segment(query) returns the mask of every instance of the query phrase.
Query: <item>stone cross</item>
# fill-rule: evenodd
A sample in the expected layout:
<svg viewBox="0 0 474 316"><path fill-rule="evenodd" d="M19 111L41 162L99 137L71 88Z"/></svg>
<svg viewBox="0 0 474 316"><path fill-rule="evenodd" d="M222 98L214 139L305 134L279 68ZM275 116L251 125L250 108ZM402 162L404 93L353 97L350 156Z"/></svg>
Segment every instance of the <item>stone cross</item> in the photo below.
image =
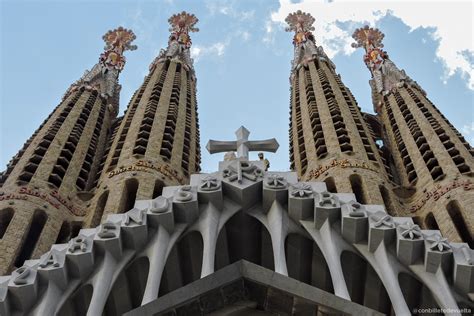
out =
<svg viewBox="0 0 474 316"><path fill-rule="evenodd" d="M237 141L222 141L210 140L206 146L206 147L210 154L222 152L237 151L238 158L242 158L248 161L248 155L249 151L257 151L276 152L279 147L279 145L275 138L265 140L249 141L248 137L250 133L244 126L241 126L235 133L237 137Z"/></svg>

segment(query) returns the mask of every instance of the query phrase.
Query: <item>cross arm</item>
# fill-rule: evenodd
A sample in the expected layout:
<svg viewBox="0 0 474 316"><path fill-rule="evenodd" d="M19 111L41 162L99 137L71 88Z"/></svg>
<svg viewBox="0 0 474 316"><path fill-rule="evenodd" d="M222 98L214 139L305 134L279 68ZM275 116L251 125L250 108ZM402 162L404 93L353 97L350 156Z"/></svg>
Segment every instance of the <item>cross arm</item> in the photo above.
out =
<svg viewBox="0 0 474 316"><path fill-rule="evenodd" d="M276 152L279 147L279 144L275 138L270 139L254 141L248 141L247 144L249 151L259 151L272 152Z"/></svg>
<svg viewBox="0 0 474 316"><path fill-rule="evenodd" d="M209 140L208 144L207 142L206 148L210 154L218 153L223 152L236 151L237 149L237 141L223 141Z"/></svg>

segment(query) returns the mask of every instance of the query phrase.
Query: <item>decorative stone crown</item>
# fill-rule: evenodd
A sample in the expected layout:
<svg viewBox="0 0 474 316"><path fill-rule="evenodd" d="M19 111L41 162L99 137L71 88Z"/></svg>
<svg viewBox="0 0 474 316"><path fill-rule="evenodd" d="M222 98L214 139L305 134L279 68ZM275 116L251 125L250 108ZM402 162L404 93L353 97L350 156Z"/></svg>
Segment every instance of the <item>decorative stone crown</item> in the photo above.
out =
<svg viewBox="0 0 474 316"><path fill-rule="evenodd" d="M124 65L126 61L124 54L123 56L124 51L129 50L133 51L137 49L137 45L131 45L131 42L135 40L136 38L135 34L130 30L120 27L116 28L118 29L110 30L103 36L103 40L106 42L106 46L104 48L105 52L100 56L100 63L105 67L112 69L123 70Z"/></svg>
<svg viewBox="0 0 474 316"><path fill-rule="evenodd" d="M295 31L295 37L300 32L305 32L313 35L310 33L316 29L312 25L315 21L314 17L311 14L303 12L300 10L289 14L285 20L288 25L285 30L289 32Z"/></svg>
<svg viewBox="0 0 474 316"><path fill-rule="evenodd" d="M379 30L375 28L370 27L367 25L362 28L359 28L355 30L352 36L356 41L356 43L352 43L352 47L356 48L361 47L365 48L366 51L368 51L372 48L382 48L383 46L382 41L385 35Z"/></svg>

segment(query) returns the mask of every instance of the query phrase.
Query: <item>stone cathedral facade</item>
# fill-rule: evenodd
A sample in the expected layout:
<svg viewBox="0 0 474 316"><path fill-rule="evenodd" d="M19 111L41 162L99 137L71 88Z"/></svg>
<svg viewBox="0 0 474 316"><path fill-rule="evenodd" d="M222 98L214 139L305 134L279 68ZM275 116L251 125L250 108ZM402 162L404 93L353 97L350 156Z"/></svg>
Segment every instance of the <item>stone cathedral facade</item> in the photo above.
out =
<svg viewBox="0 0 474 316"><path fill-rule="evenodd" d="M294 57L290 72L290 172L267 170L268 160L249 161L248 151L277 151L277 140L249 140L249 132L243 126L236 131L236 141L210 140L207 147L210 153L227 152L214 173L200 174L200 143L196 93L196 74L190 54L191 33L196 31L197 17L184 11L170 17L170 41L151 64L148 75L132 97L123 116L117 118L120 92L119 75L126 63L124 52L135 50L133 31L120 27L104 34L105 48L96 65L68 88L61 102L0 174L0 315L329 315L352 314L362 315L427 313L470 314L474 311L474 216L473 149L427 97L427 93L389 58L382 45L383 33L367 26L354 31L354 46L365 50L364 61L372 76L370 82L375 114L363 113L322 47L317 45L312 32L315 18L298 10L287 17L287 31L293 32Z"/></svg>

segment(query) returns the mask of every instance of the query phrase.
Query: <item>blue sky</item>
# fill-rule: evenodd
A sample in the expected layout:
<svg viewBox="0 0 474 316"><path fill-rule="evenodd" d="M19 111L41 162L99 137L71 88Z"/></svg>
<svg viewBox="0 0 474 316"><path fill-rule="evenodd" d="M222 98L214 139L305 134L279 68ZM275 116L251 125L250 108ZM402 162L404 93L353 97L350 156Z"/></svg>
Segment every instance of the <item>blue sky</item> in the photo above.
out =
<svg viewBox="0 0 474 316"><path fill-rule="evenodd" d="M169 34L167 20L172 14L185 10L195 14L199 19L200 32L192 34L198 94L198 107L201 130L202 171L214 171L222 155L209 155L204 147L209 139L233 140L235 130L242 124L251 131L250 139L277 138L281 148L277 153L267 155L274 170L288 170L289 77L290 61L293 56L292 35L284 31L284 19L288 13L300 9L312 13L316 20L316 38L335 63L344 83L350 88L364 111L372 113L369 85L370 74L363 63L361 49L355 51L350 48L352 30L369 23L381 29L385 34L384 45L392 60L427 91L429 97L453 124L473 143L474 137L474 81L473 74L474 52L472 40L473 8L470 1L457 2L395 1L323 1L253 0L199 1L195 0L131 1L38 1L0 0L0 170L4 170L6 164L60 101L68 86L96 63L104 45L101 37L108 30L121 25L134 31L137 36L138 51L126 52L127 63L120 77L122 88L120 107L122 114L134 91L140 86L152 60L165 45Z"/></svg>

